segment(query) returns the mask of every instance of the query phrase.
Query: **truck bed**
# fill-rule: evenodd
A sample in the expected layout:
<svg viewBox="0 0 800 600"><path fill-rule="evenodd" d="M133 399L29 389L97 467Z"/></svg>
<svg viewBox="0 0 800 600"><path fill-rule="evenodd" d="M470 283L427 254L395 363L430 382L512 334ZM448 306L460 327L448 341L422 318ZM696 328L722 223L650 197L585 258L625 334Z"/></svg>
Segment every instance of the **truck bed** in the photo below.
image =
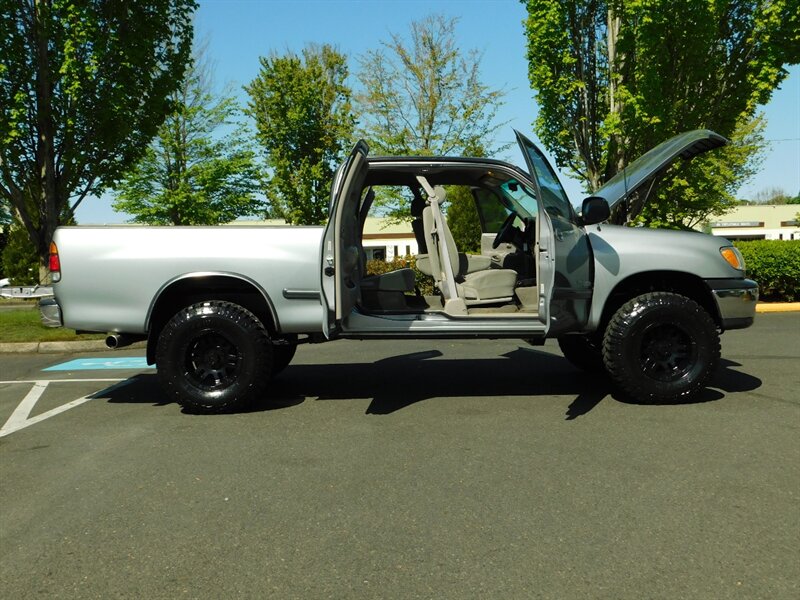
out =
<svg viewBox="0 0 800 600"><path fill-rule="evenodd" d="M264 293L280 315L282 330L289 332L319 332L323 313L318 296L320 285L320 246L322 227L221 226L215 227L163 227L107 226L102 227L62 227L57 230L54 239L58 247L61 265L61 280L54 285L55 296L63 308L63 322L66 327L89 331L115 331L135 334L146 333L148 314L160 292L171 283L198 274L225 274L251 282ZM286 299L284 289L302 293Z"/></svg>

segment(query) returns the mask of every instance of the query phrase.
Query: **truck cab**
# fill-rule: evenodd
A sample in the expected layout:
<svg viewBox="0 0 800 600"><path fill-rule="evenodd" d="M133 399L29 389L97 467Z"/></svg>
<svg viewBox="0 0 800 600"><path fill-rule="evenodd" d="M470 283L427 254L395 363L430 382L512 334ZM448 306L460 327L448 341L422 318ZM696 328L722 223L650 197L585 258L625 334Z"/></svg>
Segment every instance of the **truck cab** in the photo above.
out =
<svg viewBox="0 0 800 600"><path fill-rule="evenodd" d="M530 161L529 171L492 159L425 157L414 158L368 157L366 144L358 143L335 179L328 225L323 236L320 277L324 305L327 309L326 337L452 336L471 335L540 338L561 330L586 328L592 296L593 258L585 219L577 215L545 157L522 134L516 134ZM403 198L410 209L413 230L421 251L414 259L418 271L433 278L435 294L419 295L413 269L407 268L376 276L366 275L362 236L364 222L376 202L391 196ZM468 253L457 247L447 221L448 196L466 196L474 203L482 229L480 252ZM595 211L595 218L605 219L609 214Z"/></svg>

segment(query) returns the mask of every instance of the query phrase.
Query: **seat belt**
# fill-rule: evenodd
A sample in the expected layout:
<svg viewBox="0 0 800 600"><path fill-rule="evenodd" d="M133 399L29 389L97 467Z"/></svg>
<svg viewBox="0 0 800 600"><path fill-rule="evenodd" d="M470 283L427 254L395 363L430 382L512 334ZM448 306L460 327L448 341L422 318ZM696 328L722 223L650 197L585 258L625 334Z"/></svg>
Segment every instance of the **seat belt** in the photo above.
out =
<svg viewBox="0 0 800 600"><path fill-rule="evenodd" d="M417 175L416 178L429 197L429 203L432 208L434 223L434 230L431 234L436 236L437 250L442 249L439 253L442 263L441 267L443 271L443 292L446 300L458 298L457 288L447 245L446 240L443 240L439 232L444 232L445 228L441 211L440 201L434 189L429 183L425 177Z"/></svg>

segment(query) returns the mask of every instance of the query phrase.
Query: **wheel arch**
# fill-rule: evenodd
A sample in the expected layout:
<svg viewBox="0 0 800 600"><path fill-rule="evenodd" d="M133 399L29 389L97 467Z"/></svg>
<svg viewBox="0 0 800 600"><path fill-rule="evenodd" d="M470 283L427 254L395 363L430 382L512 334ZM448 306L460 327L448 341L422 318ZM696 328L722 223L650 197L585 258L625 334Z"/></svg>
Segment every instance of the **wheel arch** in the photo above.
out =
<svg viewBox="0 0 800 600"><path fill-rule="evenodd" d="M248 277L240 274L227 272L194 272L180 275L165 283L152 300L146 316L146 329L148 334L147 353L147 364L154 364L157 343L161 331L170 318L181 309L197 302L212 300L221 300L235 303L250 311L259 318L270 335L280 332L280 324L273 304L266 291L257 283Z"/></svg>
<svg viewBox="0 0 800 600"><path fill-rule="evenodd" d="M702 278L694 274L681 271L658 270L635 273L627 277L616 285L606 297L597 329L603 330L615 312L630 299L645 293L658 291L675 293L692 299L705 309L718 327L722 327L722 322L717 305L708 286Z"/></svg>

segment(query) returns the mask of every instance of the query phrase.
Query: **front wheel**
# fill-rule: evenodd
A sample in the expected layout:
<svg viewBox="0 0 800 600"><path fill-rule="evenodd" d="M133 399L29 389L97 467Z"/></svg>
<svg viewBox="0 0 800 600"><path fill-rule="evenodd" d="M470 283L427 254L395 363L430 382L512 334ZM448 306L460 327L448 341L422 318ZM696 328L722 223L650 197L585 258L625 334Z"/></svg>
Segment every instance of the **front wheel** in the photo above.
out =
<svg viewBox="0 0 800 600"><path fill-rule="evenodd" d="M237 304L220 301L205 301L182 309L166 324L159 337L156 359L159 378L168 395L185 408L194 412L226 412L242 408L263 394L272 371L273 351L267 332L257 317Z"/></svg>
<svg viewBox="0 0 800 600"><path fill-rule="evenodd" d="M688 401L702 390L716 368L720 357L720 343L716 325L706 311L693 300L677 294L662 292L654 292L641 295L629 301L614 314L605 332L602 349L604 364L613 381L632 399L645 403L662 403Z"/></svg>

